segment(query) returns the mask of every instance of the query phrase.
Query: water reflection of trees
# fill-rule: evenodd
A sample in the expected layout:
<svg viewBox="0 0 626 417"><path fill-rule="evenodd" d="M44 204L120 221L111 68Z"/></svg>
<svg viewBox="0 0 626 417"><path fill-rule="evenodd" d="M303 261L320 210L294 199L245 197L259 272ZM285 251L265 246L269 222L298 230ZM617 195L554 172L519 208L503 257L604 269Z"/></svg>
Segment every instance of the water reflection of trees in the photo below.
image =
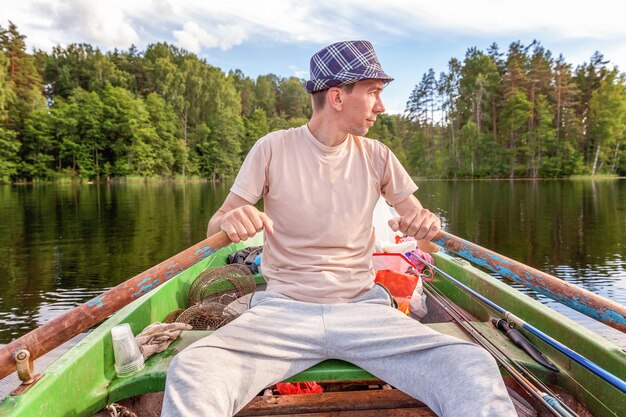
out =
<svg viewBox="0 0 626 417"><path fill-rule="evenodd" d="M420 184L421 190L417 192L426 206L440 209L445 212L449 229L453 233L554 275L563 275L563 270L557 270L561 266L568 266L575 273L569 277L593 288L593 281L601 276L603 281L625 280L626 248L626 180L607 180L601 181L573 180L547 181L475 181L471 182L429 181ZM607 273L606 265L612 265L612 274Z"/></svg>
<svg viewBox="0 0 626 417"><path fill-rule="evenodd" d="M67 309L92 297L94 293L113 286L182 250L205 237L208 218L216 210L228 191L227 185L212 186L200 183L145 183L88 185L0 187L0 255L4 261L0 265L0 292L0 342L7 342L33 328L50 318L60 309Z"/></svg>
<svg viewBox="0 0 626 417"><path fill-rule="evenodd" d="M0 329L0 342L7 342L37 325L62 309L91 298L94 293L113 286L200 240L205 236L207 220L223 201L230 184L211 185L203 183L141 183L123 184L0 187ZM626 282L626 184L626 180L586 181L423 181L417 194L424 205L444 215L447 229L451 232L623 303L626 297L622 289Z"/></svg>

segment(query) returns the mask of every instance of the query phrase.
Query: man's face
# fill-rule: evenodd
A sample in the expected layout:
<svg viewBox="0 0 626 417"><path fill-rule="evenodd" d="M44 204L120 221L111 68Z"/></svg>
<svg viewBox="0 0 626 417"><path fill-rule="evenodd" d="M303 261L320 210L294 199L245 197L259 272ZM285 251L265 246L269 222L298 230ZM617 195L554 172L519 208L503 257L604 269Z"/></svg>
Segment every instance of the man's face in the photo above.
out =
<svg viewBox="0 0 626 417"><path fill-rule="evenodd" d="M373 125L378 114L384 112L385 108L382 102L381 95L384 86L381 80L363 80L356 83L351 93L344 92L344 101L342 109L342 117L346 124L348 132L354 135L360 136L364 136Z"/></svg>

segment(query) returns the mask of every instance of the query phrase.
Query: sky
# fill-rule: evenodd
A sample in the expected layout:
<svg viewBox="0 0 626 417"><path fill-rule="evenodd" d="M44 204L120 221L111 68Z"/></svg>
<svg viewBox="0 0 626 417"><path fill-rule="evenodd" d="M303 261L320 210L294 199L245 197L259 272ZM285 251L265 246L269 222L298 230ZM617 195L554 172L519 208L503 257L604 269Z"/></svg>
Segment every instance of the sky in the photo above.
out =
<svg viewBox="0 0 626 417"><path fill-rule="evenodd" d="M485 50L495 41L504 53L512 42L519 41L526 45L536 39L557 58L561 54L574 67L587 61L596 50L622 70L626 67L626 29L619 1L599 0L588 2L553 0L413 0L342 0L186 0L0 0L0 26L6 28L10 19L26 37L27 47L50 51L54 45L65 46L72 43L89 43L105 51L129 48L133 43L142 51L148 44L165 41L193 52L224 71L239 69L251 77L271 73L283 77L295 75L308 80L309 57L327 44L343 40L366 39L373 43L384 70L396 79L382 93L388 113L403 113L409 95L424 73L432 67L437 74L447 70L447 62L454 57L462 60L469 46Z"/></svg>

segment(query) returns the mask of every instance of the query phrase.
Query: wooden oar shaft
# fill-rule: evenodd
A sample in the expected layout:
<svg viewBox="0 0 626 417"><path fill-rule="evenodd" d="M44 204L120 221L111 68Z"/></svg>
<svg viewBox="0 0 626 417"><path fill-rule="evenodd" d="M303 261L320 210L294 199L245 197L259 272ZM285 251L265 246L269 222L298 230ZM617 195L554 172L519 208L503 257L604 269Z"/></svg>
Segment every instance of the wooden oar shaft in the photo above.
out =
<svg viewBox="0 0 626 417"><path fill-rule="evenodd" d="M115 312L133 301L219 249L224 247L231 243L225 232L219 232L136 276L56 318L23 336L0 348L0 379L10 375L16 368L13 355L16 350L22 348L28 349L33 360L39 357L99 323Z"/></svg>
<svg viewBox="0 0 626 417"><path fill-rule="evenodd" d="M548 274L513 260L490 250L446 232L441 231L432 241L442 246L450 251L462 257L501 275L509 278L597 320L626 333L626 307L620 304Z"/></svg>

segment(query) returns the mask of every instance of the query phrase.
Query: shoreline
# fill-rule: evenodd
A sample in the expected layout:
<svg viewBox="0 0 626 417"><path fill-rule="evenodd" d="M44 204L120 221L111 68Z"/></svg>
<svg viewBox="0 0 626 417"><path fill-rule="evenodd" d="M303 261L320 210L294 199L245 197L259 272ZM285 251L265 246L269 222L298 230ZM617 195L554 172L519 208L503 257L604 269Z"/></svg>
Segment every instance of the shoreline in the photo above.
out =
<svg viewBox="0 0 626 417"><path fill-rule="evenodd" d="M125 177L121 178L114 178L102 181L80 180L65 178L54 180L41 180L13 182L0 182L0 186L22 186L45 185L94 185L105 184L170 183L207 183L218 184L232 181L235 178L226 178L219 180L211 180L207 178L195 177L182 178L180 177ZM449 181L460 182L483 181L496 181L500 182L507 181L552 181L575 180L621 180L626 179L626 176L621 176L609 174L603 174L599 175L576 175L565 177L536 177L532 178L528 177L500 178L432 178L412 176L412 179L416 181Z"/></svg>

